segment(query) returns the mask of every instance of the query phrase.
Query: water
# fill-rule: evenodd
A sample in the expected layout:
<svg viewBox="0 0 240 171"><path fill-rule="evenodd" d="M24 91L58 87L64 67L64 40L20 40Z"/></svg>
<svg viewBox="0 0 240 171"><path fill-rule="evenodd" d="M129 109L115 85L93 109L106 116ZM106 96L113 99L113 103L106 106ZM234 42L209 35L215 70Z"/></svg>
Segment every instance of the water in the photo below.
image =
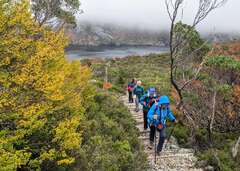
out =
<svg viewBox="0 0 240 171"><path fill-rule="evenodd" d="M100 48L93 50L86 50L82 48L80 48L76 50L67 50L66 53L67 57L72 60L76 59L93 58L120 58L128 56L135 56L133 55L142 56L152 54L162 54L168 52L168 48L164 47L150 46L128 46L126 47L116 47L112 48L108 47Z"/></svg>

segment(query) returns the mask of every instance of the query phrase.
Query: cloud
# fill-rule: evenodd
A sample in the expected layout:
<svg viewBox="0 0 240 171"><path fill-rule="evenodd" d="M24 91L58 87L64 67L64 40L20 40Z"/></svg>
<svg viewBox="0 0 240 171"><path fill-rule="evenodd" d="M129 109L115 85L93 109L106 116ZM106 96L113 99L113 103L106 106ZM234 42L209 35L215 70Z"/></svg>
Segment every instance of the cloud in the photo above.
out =
<svg viewBox="0 0 240 171"><path fill-rule="evenodd" d="M163 30L168 28L169 24L169 19L167 15L164 0L81 0L82 5L81 8L83 9L84 13L78 16L79 21L88 21L100 23L111 23L123 26L133 27L137 27L142 29L159 30ZM240 0L229 0L225 6L218 9L212 12L205 21L204 21L199 25L199 29L203 31L240 31L240 22L238 22L240 14ZM186 2L184 5L184 16L183 18L186 23L191 23L198 4L198 0L185 0Z"/></svg>

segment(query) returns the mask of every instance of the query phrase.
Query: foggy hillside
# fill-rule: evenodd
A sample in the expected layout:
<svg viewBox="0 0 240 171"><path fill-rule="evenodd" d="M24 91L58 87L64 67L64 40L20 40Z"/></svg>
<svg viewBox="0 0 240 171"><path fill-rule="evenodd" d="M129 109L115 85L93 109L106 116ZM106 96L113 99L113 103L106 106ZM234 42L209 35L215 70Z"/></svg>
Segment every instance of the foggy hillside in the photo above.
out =
<svg viewBox="0 0 240 171"><path fill-rule="evenodd" d="M67 35L70 37L71 43L71 44L87 46L92 46L109 45L113 46L128 45L141 45L162 46L166 46L168 43L168 33L164 31L162 32L152 31L140 29L134 29L121 26L118 26L110 24L93 24L89 22L85 22L78 25L75 29L67 31Z"/></svg>
<svg viewBox="0 0 240 171"><path fill-rule="evenodd" d="M85 22L81 22L83 23L79 23L77 27L73 29L67 30L66 33L69 36L71 45L77 45L90 47L93 46L121 46L125 45L130 46L140 45L147 46L167 46L169 42L169 37L168 32L163 29L159 31L155 31L146 29L136 28L111 24L97 23ZM235 41L240 39L240 33L234 32L233 33L227 32L218 32L214 33L208 32L201 32L203 38L209 41L214 43L227 42Z"/></svg>

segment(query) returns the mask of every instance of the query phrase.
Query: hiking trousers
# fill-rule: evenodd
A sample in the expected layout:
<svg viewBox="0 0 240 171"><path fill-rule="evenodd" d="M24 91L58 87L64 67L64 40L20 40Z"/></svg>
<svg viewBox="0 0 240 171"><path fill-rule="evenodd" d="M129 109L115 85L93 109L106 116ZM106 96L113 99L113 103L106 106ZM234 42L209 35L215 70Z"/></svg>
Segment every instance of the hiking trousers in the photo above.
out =
<svg viewBox="0 0 240 171"><path fill-rule="evenodd" d="M166 136L165 129L167 128L163 127L163 129L159 130L158 129L156 130L156 127L154 125L150 125L150 142L152 143L154 142L155 134L157 132L159 132L159 139L157 147L157 151L160 152L161 152L165 141Z"/></svg>
<svg viewBox="0 0 240 171"><path fill-rule="evenodd" d="M138 96L136 96L135 103L137 113L139 110L139 102L140 100Z"/></svg>
<svg viewBox="0 0 240 171"><path fill-rule="evenodd" d="M148 123L147 118L148 111L147 110L143 110L143 115L144 125L144 129L145 131L148 127Z"/></svg>
<svg viewBox="0 0 240 171"><path fill-rule="evenodd" d="M128 91L129 97L129 103L133 103L133 92L132 91Z"/></svg>

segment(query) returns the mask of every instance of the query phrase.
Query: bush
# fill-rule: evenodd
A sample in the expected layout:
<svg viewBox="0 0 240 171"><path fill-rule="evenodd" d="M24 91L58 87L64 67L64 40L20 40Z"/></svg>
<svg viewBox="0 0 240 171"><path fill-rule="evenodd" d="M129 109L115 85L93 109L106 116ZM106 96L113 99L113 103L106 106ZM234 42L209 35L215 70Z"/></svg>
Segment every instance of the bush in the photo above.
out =
<svg viewBox="0 0 240 171"><path fill-rule="evenodd" d="M139 142L138 137L138 131L135 127L135 121L131 117L131 115L121 102L119 103L118 99L109 93L101 92L95 96L95 102L92 106L87 112L86 118L87 122L82 126L83 136L83 141L82 150L75 166L76 170L116 170L143 170L147 168L147 162L146 156Z"/></svg>
<svg viewBox="0 0 240 171"><path fill-rule="evenodd" d="M183 147L188 147L189 145L190 130L185 126L181 124L177 124L175 127L174 131L173 136L177 138L179 145Z"/></svg>
<svg viewBox="0 0 240 171"><path fill-rule="evenodd" d="M213 66L223 69L229 69L233 70L240 71L240 62L230 57L224 56L215 56L208 58L206 65L207 64L209 66Z"/></svg>

